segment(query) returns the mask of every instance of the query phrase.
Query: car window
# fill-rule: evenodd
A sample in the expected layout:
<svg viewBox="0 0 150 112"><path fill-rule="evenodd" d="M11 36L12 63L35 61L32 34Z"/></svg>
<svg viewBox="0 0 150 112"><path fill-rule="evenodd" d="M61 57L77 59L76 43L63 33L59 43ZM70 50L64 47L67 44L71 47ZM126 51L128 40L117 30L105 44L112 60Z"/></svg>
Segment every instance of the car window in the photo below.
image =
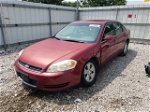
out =
<svg viewBox="0 0 150 112"><path fill-rule="evenodd" d="M116 28L116 35L118 35L122 33L123 31L122 25L119 23L114 23L114 24Z"/></svg>
<svg viewBox="0 0 150 112"><path fill-rule="evenodd" d="M107 23L105 27L102 39L103 41L105 37L107 35L116 35L116 31L115 33L116 26L112 23Z"/></svg>
<svg viewBox="0 0 150 112"><path fill-rule="evenodd" d="M100 24L96 24L82 23L75 23L71 24L67 26L60 31L54 36L60 39L61 40L68 41L72 41L87 42L95 42L97 39L99 34L100 28L101 30L101 26Z"/></svg>
<svg viewBox="0 0 150 112"><path fill-rule="evenodd" d="M121 24L123 31L127 30L126 29L126 27L125 26Z"/></svg>

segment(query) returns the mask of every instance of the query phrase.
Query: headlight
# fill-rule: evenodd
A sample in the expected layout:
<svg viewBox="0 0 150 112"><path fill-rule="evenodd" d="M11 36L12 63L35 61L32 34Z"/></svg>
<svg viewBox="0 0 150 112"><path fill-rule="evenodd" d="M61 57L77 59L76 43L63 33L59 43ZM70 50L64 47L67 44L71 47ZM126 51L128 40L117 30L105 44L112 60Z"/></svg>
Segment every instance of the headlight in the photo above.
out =
<svg viewBox="0 0 150 112"><path fill-rule="evenodd" d="M23 50L21 50L18 55L18 59L20 57L23 52Z"/></svg>
<svg viewBox="0 0 150 112"><path fill-rule="evenodd" d="M57 72L69 70L75 68L75 67L77 63L77 61L70 59L69 60L65 60L51 65L48 67L47 72Z"/></svg>

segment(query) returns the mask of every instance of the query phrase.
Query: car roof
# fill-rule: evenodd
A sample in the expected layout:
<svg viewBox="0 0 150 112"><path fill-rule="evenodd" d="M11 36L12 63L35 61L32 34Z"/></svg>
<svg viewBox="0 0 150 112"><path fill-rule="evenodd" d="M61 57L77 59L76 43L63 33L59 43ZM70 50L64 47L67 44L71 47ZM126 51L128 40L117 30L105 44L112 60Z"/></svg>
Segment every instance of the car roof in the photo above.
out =
<svg viewBox="0 0 150 112"><path fill-rule="evenodd" d="M88 23L91 24L89 23L93 24L91 23L96 24L104 24L108 22L117 22L114 20L83 20L79 21L72 22L74 23Z"/></svg>

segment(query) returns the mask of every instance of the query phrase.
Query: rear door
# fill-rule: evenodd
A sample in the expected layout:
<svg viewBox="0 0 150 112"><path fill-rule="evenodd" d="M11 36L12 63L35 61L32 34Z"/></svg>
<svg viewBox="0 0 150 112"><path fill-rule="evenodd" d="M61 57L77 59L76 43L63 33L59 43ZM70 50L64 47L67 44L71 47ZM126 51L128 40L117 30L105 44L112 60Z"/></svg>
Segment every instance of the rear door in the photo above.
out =
<svg viewBox="0 0 150 112"><path fill-rule="evenodd" d="M116 46L116 52L118 52L124 48L126 36L125 31L124 33L123 25L118 22L115 22L114 24L116 28L116 38L115 42Z"/></svg>
<svg viewBox="0 0 150 112"><path fill-rule="evenodd" d="M114 22L110 22L106 24L104 30L102 37L101 46L101 58L100 56L101 60L101 64L103 64L107 62L107 61L111 59L115 52L116 48L115 44L116 34L115 30L116 28L113 23ZM105 40L106 35L111 35L113 38L110 40Z"/></svg>

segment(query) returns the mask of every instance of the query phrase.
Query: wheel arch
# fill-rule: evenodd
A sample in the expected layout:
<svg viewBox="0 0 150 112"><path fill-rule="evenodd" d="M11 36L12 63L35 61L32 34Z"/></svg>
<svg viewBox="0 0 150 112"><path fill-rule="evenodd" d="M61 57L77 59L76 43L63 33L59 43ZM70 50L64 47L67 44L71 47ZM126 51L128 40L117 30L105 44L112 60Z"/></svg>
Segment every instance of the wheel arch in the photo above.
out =
<svg viewBox="0 0 150 112"><path fill-rule="evenodd" d="M100 65L99 61L97 57L92 57L90 60L94 61L98 68Z"/></svg>

